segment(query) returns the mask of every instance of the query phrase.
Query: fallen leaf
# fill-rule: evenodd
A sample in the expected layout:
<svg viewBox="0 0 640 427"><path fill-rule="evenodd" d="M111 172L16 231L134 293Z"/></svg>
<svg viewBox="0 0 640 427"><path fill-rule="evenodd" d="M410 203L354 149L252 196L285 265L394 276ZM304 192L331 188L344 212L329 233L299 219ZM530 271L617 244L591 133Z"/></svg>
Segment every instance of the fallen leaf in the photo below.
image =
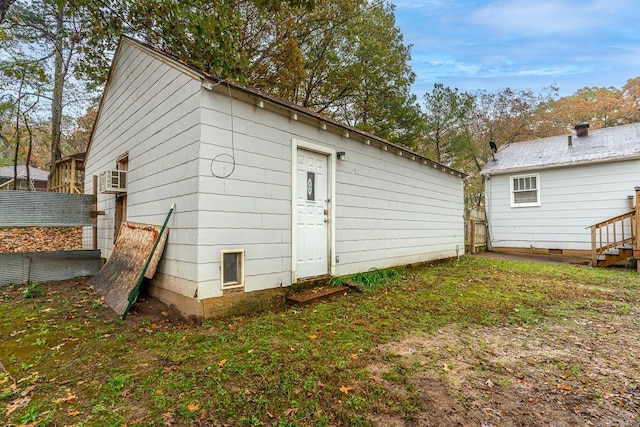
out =
<svg viewBox="0 0 640 427"><path fill-rule="evenodd" d="M190 403L187 405L187 409L192 412L198 410L199 408L200 407L196 404Z"/></svg>
<svg viewBox="0 0 640 427"><path fill-rule="evenodd" d="M485 383L489 388L493 388L494 385L491 379L487 379L487 381Z"/></svg>
<svg viewBox="0 0 640 427"><path fill-rule="evenodd" d="M342 385L339 390L343 393L346 394L351 390L353 390L353 387L347 387L343 385Z"/></svg>
<svg viewBox="0 0 640 427"><path fill-rule="evenodd" d="M53 400L53 403L60 403L69 402L75 399L76 399L76 395L74 395L69 392L68 391L68 395L66 397Z"/></svg>
<svg viewBox="0 0 640 427"><path fill-rule="evenodd" d="M80 411L74 410L70 410L72 411L68 411L67 415L71 417L74 417L80 414Z"/></svg>
<svg viewBox="0 0 640 427"><path fill-rule="evenodd" d="M26 323L27 322L30 322L36 319L36 317L31 317L33 318L25 318Z"/></svg>
<svg viewBox="0 0 640 427"><path fill-rule="evenodd" d="M23 396L25 396L32 392L36 387L37 386L33 385L25 388L25 390L20 394Z"/></svg>
<svg viewBox="0 0 640 427"><path fill-rule="evenodd" d="M284 416L288 416L287 417L298 412L299 409L297 408L290 408L284 411Z"/></svg>
<svg viewBox="0 0 640 427"><path fill-rule="evenodd" d="M531 387L531 386L526 380L524 377L518 377L518 381L525 387Z"/></svg>
<svg viewBox="0 0 640 427"><path fill-rule="evenodd" d="M164 421L164 425L166 426L170 426L172 425L174 421L173 416L171 413L167 412L162 415Z"/></svg>
<svg viewBox="0 0 640 427"><path fill-rule="evenodd" d="M356 353L352 353L350 357L355 360L356 359L358 359L358 354Z"/></svg>
<svg viewBox="0 0 640 427"><path fill-rule="evenodd" d="M307 336L309 337L309 338L313 340L315 340L317 337L317 335L313 334Z"/></svg>
<svg viewBox="0 0 640 427"><path fill-rule="evenodd" d="M58 345L50 348L52 350L60 350L61 347L64 346L64 343L62 343Z"/></svg>
<svg viewBox="0 0 640 427"><path fill-rule="evenodd" d="M220 368L221 368L227 363L227 359L221 359L223 360L219 361L218 366Z"/></svg>
<svg viewBox="0 0 640 427"><path fill-rule="evenodd" d="M6 415L10 415L13 412L19 409L27 406L31 400L28 396L23 398L14 400L7 408L6 413Z"/></svg>
<svg viewBox="0 0 640 427"><path fill-rule="evenodd" d="M442 368L443 370L448 372L449 370L450 372L450 369L446 363L444 363Z"/></svg>
<svg viewBox="0 0 640 427"><path fill-rule="evenodd" d="M574 389L573 388L571 385L558 384L557 387L558 390L570 391Z"/></svg>

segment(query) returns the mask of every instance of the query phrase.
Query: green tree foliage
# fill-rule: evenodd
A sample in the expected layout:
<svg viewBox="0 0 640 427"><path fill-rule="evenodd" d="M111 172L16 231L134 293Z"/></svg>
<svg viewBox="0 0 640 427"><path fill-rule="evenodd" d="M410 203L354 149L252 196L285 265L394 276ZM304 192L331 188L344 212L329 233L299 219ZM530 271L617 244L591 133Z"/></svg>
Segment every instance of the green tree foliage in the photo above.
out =
<svg viewBox="0 0 640 427"><path fill-rule="evenodd" d="M113 51L113 46L105 47L103 40L113 40L107 35L120 31L134 36L175 57L208 73L259 88L265 91L393 141L410 144L419 133L422 124L418 104L409 89L415 78L409 66L410 48L403 44L402 34L396 26L392 7L383 2L371 3L365 0L282 1L168 0L127 0L96 9L94 13L94 29L89 49L94 64L103 64L101 54ZM86 65L85 71L95 79L104 80L106 68Z"/></svg>
<svg viewBox="0 0 640 427"><path fill-rule="evenodd" d="M142 40L184 62L211 74L260 89L390 140L411 146L421 131L423 123L418 103L409 89L415 78L409 66L410 48L404 45L402 35L395 25L393 7L382 1L354 0L327 1L291 0L36 0L29 2L17 0L7 18L12 22L12 33L26 50L43 63L50 83L51 143L52 163L62 155L64 107L71 101L69 88L74 76L97 88L106 81L109 65L120 34L128 34Z"/></svg>
<svg viewBox="0 0 640 427"><path fill-rule="evenodd" d="M39 71L43 77L38 81L45 84L39 87L40 95L33 109L41 118L48 109L50 113L50 163L52 168L56 160L62 157L61 141L62 137L62 122L65 108L70 104L78 101L79 96L71 77L83 58L87 29L82 10L88 5L80 0L32 0L28 1L16 1L7 14L2 27L6 36L13 42L11 46L3 46L3 57L19 56L30 62L39 64ZM14 78L14 85L20 83L19 79Z"/></svg>
<svg viewBox="0 0 640 427"><path fill-rule="evenodd" d="M125 34L143 41L175 57L180 61L216 76L244 82L247 75L249 64L257 52L250 47L257 46L267 53L269 44L264 44L261 33L274 28L252 26L247 18L257 13L260 17L279 16L289 8L307 10L313 7L314 0L86 0L83 10L85 21L90 23L86 48L87 60L82 67L83 74L98 85L106 81L109 65L120 34Z"/></svg>
<svg viewBox="0 0 640 427"><path fill-rule="evenodd" d="M6 54L11 54L4 61L0 61L0 165L12 163L14 167L14 176L17 176L17 166L23 163L29 166L31 158L33 143L33 126L34 116L47 78L40 63L25 57L19 52L7 51Z"/></svg>
<svg viewBox="0 0 640 427"><path fill-rule="evenodd" d="M343 50L338 52L341 62L341 78L334 83L344 96L339 97L332 114L338 119L392 141L411 146L422 128L420 112L415 96L410 93L410 85L414 82L415 76L408 64L410 57L410 48L404 45L402 35L396 27L392 7L382 3L370 4L365 2L352 18L339 27L345 34L341 43Z"/></svg>
<svg viewBox="0 0 640 427"><path fill-rule="evenodd" d="M481 207L484 202L484 186L480 172L491 155L489 142L493 141L499 146L504 144L537 137L538 121L538 113L541 106L549 105L553 99L557 89L552 87L536 94L531 91L517 91L507 88L497 92L479 91L474 94L464 93L437 83L431 93L425 94L426 130L422 140L422 151L434 155L437 159L464 172L469 175L465 183L465 201L468 206Z"/></svg>
<svg viewBox="0 0 640 427"><path fill-rule="evenodd" d="M467 128L475 103L475 97L467 92L460 93L457 88L452 89L441 84L437 83L431 92L424 95L425 118L426 131L424 135L424 139L427 145L427 150L435 153L435 159L440 162L451 164L459 154L457 149L460 145L461 141L468 133Z"/></svg>

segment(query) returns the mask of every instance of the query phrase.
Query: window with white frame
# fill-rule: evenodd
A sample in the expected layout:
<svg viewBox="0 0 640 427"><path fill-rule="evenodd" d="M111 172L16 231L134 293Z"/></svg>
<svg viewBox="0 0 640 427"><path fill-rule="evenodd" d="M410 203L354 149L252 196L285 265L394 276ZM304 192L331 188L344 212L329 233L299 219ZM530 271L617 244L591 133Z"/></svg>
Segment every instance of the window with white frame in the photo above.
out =
<svg viewBox="0 0 640 427"><path fill-rule="evenodd" d="M222 289L230 289L244 287L244 249L233 249L231 250L221 250L221 285Z"/></svg>
<svg viewBox="0 0 640 427"><path fill-rule="evenodd" d="M511 185L511 207L540 206L539 174L533 174L529 175L514 176L510 177Z"/></svg>

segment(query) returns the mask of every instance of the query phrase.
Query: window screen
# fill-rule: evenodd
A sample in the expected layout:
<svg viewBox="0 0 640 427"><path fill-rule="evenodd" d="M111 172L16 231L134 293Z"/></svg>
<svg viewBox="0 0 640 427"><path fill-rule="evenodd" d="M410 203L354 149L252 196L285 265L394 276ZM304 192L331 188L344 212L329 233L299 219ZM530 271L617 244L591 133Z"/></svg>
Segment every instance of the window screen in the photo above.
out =
<svg viewBox="0 0 640 427"><path fill-rule="evenodd" d="M530 176L526 176L512 177L512 206L526 206L539 205L538 175L532 175Z"/></svg>

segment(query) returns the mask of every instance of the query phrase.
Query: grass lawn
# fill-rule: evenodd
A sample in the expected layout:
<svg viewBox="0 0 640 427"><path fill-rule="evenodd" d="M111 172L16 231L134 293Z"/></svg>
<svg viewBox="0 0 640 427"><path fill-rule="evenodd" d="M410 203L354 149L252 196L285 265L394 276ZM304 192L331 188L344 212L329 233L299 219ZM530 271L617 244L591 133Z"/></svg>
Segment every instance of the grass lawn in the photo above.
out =
<svg viewBox="0 0 640 427"><path fill-rule="evenodd" d="M0 417L7 425L152 426L222 425L256 426L359 425L456 425L526 425L526 415L542 411L536 421L550 421L543 416L561 408L565 420L611 422L617 425L638 425L640 410L638 327L640 275L635 272L463 256L459 259L357 276L365 291L307 307L197 323L169 321L168 313L130 314L124 323L80 280L61 285L45 284L0 287ZM501 395L506 405L522 398L529 411L495 405ZM595 366L598 357L610 351L617 366ZM623 334L614 341L611 327ZM440 419L432 418L440 409L444 413Z"/></svg>

